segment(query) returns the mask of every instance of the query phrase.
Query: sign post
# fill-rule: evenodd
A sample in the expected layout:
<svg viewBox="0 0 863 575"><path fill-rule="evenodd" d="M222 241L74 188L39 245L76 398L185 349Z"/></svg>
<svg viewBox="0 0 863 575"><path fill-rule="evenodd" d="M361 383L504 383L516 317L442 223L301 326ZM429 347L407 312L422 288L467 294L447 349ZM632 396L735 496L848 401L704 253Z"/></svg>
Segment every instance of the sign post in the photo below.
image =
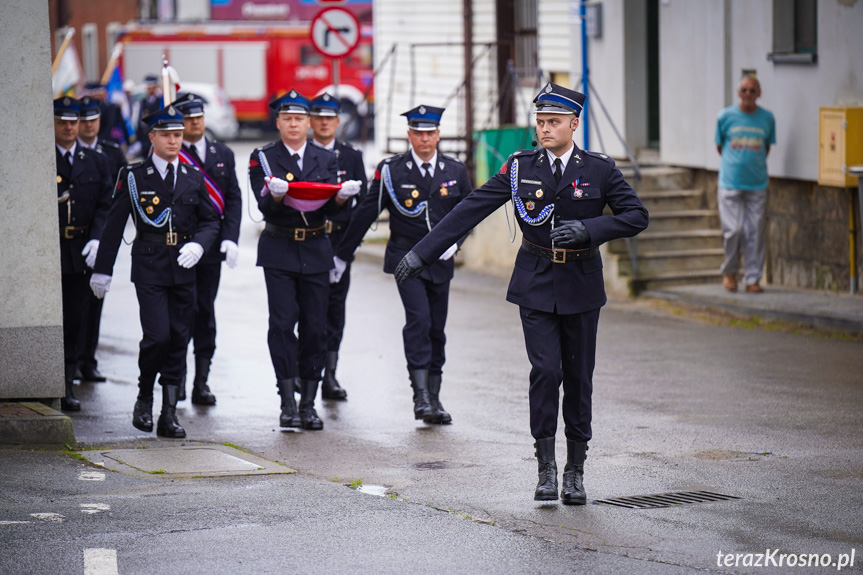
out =
<svg viewBox="0 0 863 575"><path fill-rule="evenodd" d="M321 10L313 19L310 26L310 35L312 43L316 50L332 60L332 73L333 85L338 89L339 81L339 69L340 59L351 53L358 46L360 39L360 22L354 14L345 9L337 7L329 7Z"/></svg>

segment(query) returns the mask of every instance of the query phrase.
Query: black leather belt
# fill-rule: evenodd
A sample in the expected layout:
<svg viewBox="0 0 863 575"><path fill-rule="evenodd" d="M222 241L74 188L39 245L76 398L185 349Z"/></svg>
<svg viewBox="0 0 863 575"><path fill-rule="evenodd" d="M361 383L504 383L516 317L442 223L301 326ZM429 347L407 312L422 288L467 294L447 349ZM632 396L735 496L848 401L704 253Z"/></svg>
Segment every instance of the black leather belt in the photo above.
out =
<svg viewBox="0 0 863 575"><path fill-rule="evenodd" d="M62 230L62 239L71 239L85 235L89 230L89 226L65 226Z"/></svg>
<svg viewBox="0 0 863 575"><path fill-rule="evenodd" d="M266 223L265 230L273 234L278 236L291 238L295 241L303 241L324 236L326 232L326 226L322 226L315 228L291 228L279 226L271 223Z"/></svg>
<svg viewBox="0 0 863 575"><path fill-rule="evenodd" d="M173 246L185 243L193 239L193 236L189 234L179 234L176 232L169 232L159 233L139 231L136 237L139 240Z"/></svg>
<svg viewBox="0 0 863 575"><path fill-rule="evenodd" d="M347 228L347 224L342 224L336 223L330 220L328 220L325 225L326 233L331 234L335 232L339 232L343 231Z"/></svg>
<svg viewBox="0 0 863 575"><path fill-rule="evenodd" d="M389 238L388 243L393 245L397 247L404 248L409 250L413 248L420 240L413 240L404 236L397 235L391 233Z"/></svg>
<svg viewBox="0 0 863 575"><path fill-rule="evenodd" d="M592 249L588 248L576 250L564 249L551 249L542 247L523 239L521 248L532 254L550 260L554 263L565 263L568 261L587 259L594 256L600 252L597 248Z"/></svg>

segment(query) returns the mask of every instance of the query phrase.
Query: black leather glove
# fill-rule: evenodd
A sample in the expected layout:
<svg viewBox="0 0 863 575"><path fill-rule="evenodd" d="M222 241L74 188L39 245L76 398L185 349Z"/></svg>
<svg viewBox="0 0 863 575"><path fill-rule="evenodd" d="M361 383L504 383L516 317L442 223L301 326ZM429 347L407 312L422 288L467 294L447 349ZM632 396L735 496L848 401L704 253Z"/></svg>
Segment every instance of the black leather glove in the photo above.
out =
<svg viewBox="0 0 863 575"><path fill-rule="evenodd" d="M575 249L587 247L590 243L590 235L585 225L580 220L572 220L568 221L560 220L550 232L550 237L556 247L568 249Z"/></svg>
<svg viewBox="0 0 863 575"><path fill-rule="evenodd" d="M428 265L413 251L409 251L399 263L394 273L397 283L402 284L405 280L419 276L420 274Z"/></svg>

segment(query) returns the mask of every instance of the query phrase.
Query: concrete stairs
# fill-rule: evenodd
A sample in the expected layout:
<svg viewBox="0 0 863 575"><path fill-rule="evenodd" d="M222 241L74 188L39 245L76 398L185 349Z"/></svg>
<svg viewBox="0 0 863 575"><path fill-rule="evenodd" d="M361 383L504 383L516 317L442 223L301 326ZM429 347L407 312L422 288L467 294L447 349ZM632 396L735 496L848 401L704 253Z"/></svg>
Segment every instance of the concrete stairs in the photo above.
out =
<svg viewBox="0 0 863 575"><path fill-rule="evenodd" d="M623 163L620 168L628 182L633 185L650 213L650 226L635 238L610 242L607 247L609 257L616 259L616 271L627 284L629 293L636 294L647 289L659 289L669 286L715 282L719 281L719 267L723 260L722 237L718 213L714 202L710 202L702 185L696 182L692 170L663 166L641 167L641 181L635 183L632 168Z"/></svg>

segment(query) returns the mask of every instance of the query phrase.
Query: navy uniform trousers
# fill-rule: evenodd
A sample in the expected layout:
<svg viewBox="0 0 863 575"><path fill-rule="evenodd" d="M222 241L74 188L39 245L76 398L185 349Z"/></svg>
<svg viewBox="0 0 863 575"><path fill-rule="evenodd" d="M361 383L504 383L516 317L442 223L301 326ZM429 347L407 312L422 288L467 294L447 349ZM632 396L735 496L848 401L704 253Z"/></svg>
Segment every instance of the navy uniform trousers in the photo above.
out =
<svg viewBox="0 0 863 575"><path fill-rule="evenodd" d="M338 165L338 175L341 181L357 180L361 182L361 188L356 197L349 200L341 211L329 217L329 226L331 231L329 237L331 246L335 251L341 241L348 226L355 206L359 204L366 195L368 186L362 153L346 143L336 140L334 147L334 151ZM342 341L346 316L346 301L350 286L351 268L351 262L347 261L346 267L338 283L330 284L330 290L327 308L327 325L326 348L327 352L338 352Z"/></svg>
<svg viewBox="0 0 863 575"><path fill-rule="evenodd" d="M390 237L387 243L384 266L384 273L393 273L404 255L450 212L470 191L470 180L465 166L458 160L439 153L432 180L425 181L410 151L387 159L379 164L367 195L358 206L349 226L337 250L337 256L346 261L350 261L364 234L383 208L387 208L390 215ZM420 276L407 280L398 287L405 313L405 324L403 331L404 350L408 371L428 369L429 374L440 374L445 361L445 327L448 310L449 285L454 273L454 259L443 261L436 259ZM392 188L387 183L387 171Z"/></svg>
<svg viewBox="0 0 863 575"><path fill-rule="evenodd" d="M63 312L64 356L66 365L74 369L84 353L90 297L89 281L91 273L81 252L90 239L99 239L107 217L110 206L111 185L107 163L103 154L77 144L71 167L55 146L57 167L57 188L58 198L67 197L58 206L60 239L62 304Z"/></svg>
<svg viewBox="0 0 863 575"><path fill-rule="evenodd" d="M249 165L250 182L266 224L258 243L257 265L264 268L269 310L268 346L277 381L298 377L307 381L320 381L326 353L326 318L329 293L329 272L333 266L333 253L325 233L326 216L339 210L334 197L316 211L301 212L286 204L274 202L265 185L265 165L270 175L294 182L337 183L337 165L334 153L306 144L301 170L281 141L276 141L252 152Z"/></svg>
<svg viewBox="0 0 863 575"><path fill-rule="evenodd" d="M599 245L616 238L634 236L648 225L648 213L635 193L625 181L612 160L605 155L581 151L576 146L559 183L555 182L547 155L544 150L525 150L512 155L498 173L459 204L413 251L426 262L432 261L458 238L512 198L524 241L517 255L506 299L519 306L526 348L531 367L529 395L531 434L538 440L556 435L561 383L564 396L562 406L566 438L584 443L591 439L591 401L599 310L606 302ZM563 250L554 255L549 235L554 221L580 219L589 231L590 245L580 246L579 251ZM607 206L612 214L603 213Z"/></svg>
<svg viewBox="0 0 863 575"><path fill-rule="evenodd" d="M102 238L94 272L111 275L125 226L130 214L134 217L137 234L131 250L132 260L131 280L135 284L143 336L139 346L139 364L141 384L151 387L158 374L161 385L180 385L185 374L187 349L193 320L196 272L194 268L186 269L178 264L179 251L183 244L194 241L207 250L217 238L219 231L219 218L209 199L202 176L197 169L180 163L176 173L176 181L173 191L167 186L150 159L121 170L110 214ZM157 227L152 224L167 208L171 208L170 226ZM138 200L130 199L129 172L133 174ZM176 245L171 245L168 237L169 229L176 234Z"/></svg>
<svg viewBox="0 0 863 575"><path fill-rule="evenodd" d="M195 357L213 358L216 346L216 333L215 300L218 292L221 274L221 265L225 257L221 251L221 242L226 239L238 244L242 214L242 195L236 175L235 160L233 152L224 144L207 139L205 158L203 163L192 146L185 148L201 170L208 175L221 192L224 200L224 211L221 221L219 235L195 267L196 275L196 286L195 309L192 336Z"/></svg>
<svg viewBox="0 0 863 575"><path fill-rule="evenodd" d="M95 356L98 345L101 317L104 302L104 298L97 298L87 286L89 303L86 320L86 330L80 364L81 369L95 370L98 366ZM99 138L96 149L104 154L108 167L108 172L111 185L115 182L119 170L127 165L126 156L115 141Z"/></svg>

